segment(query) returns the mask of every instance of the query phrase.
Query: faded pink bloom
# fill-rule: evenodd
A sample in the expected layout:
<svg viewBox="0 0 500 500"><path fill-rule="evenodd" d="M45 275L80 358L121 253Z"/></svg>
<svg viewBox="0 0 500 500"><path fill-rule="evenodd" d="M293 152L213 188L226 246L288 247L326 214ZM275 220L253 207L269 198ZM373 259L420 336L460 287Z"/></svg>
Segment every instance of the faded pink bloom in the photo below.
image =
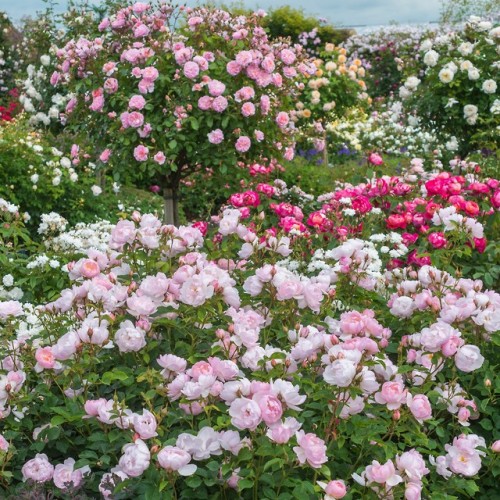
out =
<svg viewBox="0 0 500 500"><path fill-rule="evenodd" d="M248 429L254 431L262 420L262 415L261 410L256 401L243 397L234 400L231 404L229 409L229 413L231 417L231 421L234 426L241 430Z"/></svg>
<svg viewBox="0 0 500 500"><path fill-rule="evenodd" d="M53 476L54 470L54 466L49 462L46 454L36 454L35 458L30 460L24 464L21 471L23 477L23 481L30 479L36 482L42 483L51 480Z"/></svg>

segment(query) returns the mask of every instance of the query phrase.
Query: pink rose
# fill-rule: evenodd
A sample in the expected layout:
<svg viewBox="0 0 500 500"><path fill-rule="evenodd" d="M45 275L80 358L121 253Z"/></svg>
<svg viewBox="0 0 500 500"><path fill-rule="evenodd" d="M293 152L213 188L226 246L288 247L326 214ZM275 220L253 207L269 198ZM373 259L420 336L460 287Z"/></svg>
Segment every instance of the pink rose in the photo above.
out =
<svg viewBox="0 0 500 500"><path fill-rule="evenodd" d="M225 84L217 80L211 80L208 84L208 89L211 96L216 97L217 97L223 94L226 88Z"/></svg>
<svg viewBox="0 0 500 500"><path fill-rule="evenodd" d="M134 109L141 110L145 107L146 101L143 96L139 95L135 95L130 98L129 103L129 108Z"/></svg>
<svg viewBox="0 0 500 500"><path fill-rule="evenodd" d="M408 406L415 419L421 423L425 420L432 418L432 410L430 402L426 395L420 394L413 397L411 394L408 394L407 401Z"/></svg>
<svg viewBox="0 0 500 500"><path fill-rule="evenodd" d="M381 391L375 394L375 399L377 403L383 404L387 404L387 408L391 410L398 409L405 401L407 392L402 382L396 381L386 382L382 385Z"/></svg>
<svg viewBox="0 0 500 500"><path fill-rule="evenodd" d="M279 112L276 118L276 122L280 128L283 128L287 126L290 120L288 113L284 112Z"/></svg>
<svg viewBox="0 0 500 500"><path fill-rule="evenodd" d="M228 104L228 102L226 98L222 96L217 96L219 97L214 98L212 102L212 109L217 112L221 113L227 108Z"/></svg>
<svg viewBox="0 0 500 500"><path fill-rule="evenodd" d="M185 64L183 70L184 75L188 78L190 79L194 79L199 75L200 69L199 65L196 62L190 61L186 63Z"/></svg>
<svg viewBox="0 0 500 500"><path fill-rule="evenodd" d="M69 458L62 464L56 465L53 476L53 480L56 487L63 490L68 488L75 488L79 487L83 480L83 476L90 473L90 468L87 466L74 470L75 459Z"/></svg>
<svg viewBox="0 0 500 500"><path fill-rule="evenodd" d="M157 426L157 422L155 416L149 411L144 409L141 415L135 414L133 418L132 423L134 427L135 432L139 435L141 439L148 439L154 437L158 435L156 431Z"/></svg>
<svg viewBox="0 0 500 500"><path fill-rule="evenodd" d="M468 373L480 368L483 364L485 358L482 356L478 347L474 345L463 345L457 352L455 356L455 363L458 369L464 372Z"/></svg>
<svg viewBox="0 0 500 500"><path fill-rule="evenodd" d="M255 106L253 103L249 102L245 102L242 106L241 111L242 115L245 117L253 116L255 113Z"/></svg>
<svg viewBox="0 0 500 500"><path fill-rule="evenodd" d="M262 420L262 415L261 410L256 401L243 397L234 400L231 404L229 409L229 413L231 417L231 421L234 426L241 430L247 429L251 430L255 430Z"/></svg>
<svg viewBox="0 0 500 500"><path fill-rule="evenodd" d="M284 422L277 422L274 424L272 424L267 432L267 437L276 443L280 444L284 444L288 442L295 433L300 429L301 425L295 418L291 417L287 417Z"/></svg>
<svg viewBox="0 0 500 500"><path fill-rule="evenodd" d="M137 352L146 346L145 333L142 329L136 328L130 320L125 320L120 325L120 327L115 334L114 341L120 352Z"/></svg>
<svg viewBox="0 0 500 500"><path fill-rule="evenodd" d="M251 141L249 137L245 136L240 136L237 140L235 144L235 147L237 151L241 153L245 152L249 150L251 146Z"/></svg>
<svg viewBox="0 0 500 500"><path fill-rule="evenodd" d="M56 361L55 357L52 351L51 347L46 347L42 348L38 348L35 354L35 358L39 366L46 369L51 369L55 367Z"/></svg>
<svg viewBox="0 0 500 500"><path fill-rule="evenodd" d="M5 301L0 303L0 319L5 319L10 316L14 316L15 317L23 314L22 304L17 301Z"/></svg>
<svg viewBox="0 0 500 500"><path fill-rule="evenodd" d="M119 467L124 473L131 477L137 477L143 474L144 471L149 467L150 461L150 452L146 444L140 439L138 439L133 443L126 444L122 449L123 453L119 461Z"/></svg>
<svg viewBox="0 0 500 500"><path fill-rule="evenodd" d="M100 274L100 269L99 265L96 261L89 259L85 259L81 262L80 269L80 273L83 277L88 278L92 278Z"/></svg>
<svg viewBox="0 0 500 500"><path fill-rule="evenodd" d="M196 472L197 466L189 463L191 460L191 455L186 451L176 446L166 446L158 453L157 458L161 467L168 471L174 471L183 476L190 476Z"/></svg>
<svg viewBox="0 0 500 500"><path fill-rule="evenodd" d="M4 452L8 451L10 445L9 444L5 438L0 433L0 450L4 451Z"/></svg>
<svg viewBox="0 0 500 500"><path fill-rule="evenodd" d="M146 146L140 145L134 148L134 157L137 161L141 161L142 162L147 160L148 158L149 149Z"/></svg>
<svg viewBox="0 0 500 500"><path fill-rule="evenodd" d="M158 78L159 74L158 70L156 68L152 67L146 67L141 71L143 79L153 82Z"/></svg>
<svg viewBox="0 0 500 500"><path fill-rule="evenodd" d="M107 148L100 154L99 158L103 163L107 163L108 162L112 152L111 149Z"/></svg>
<svg viewBox="0 0 500 500"><path fill-rule="evenodd" d="M164 153L160 151L161 152L156 153L153 158L155 162L159 164L159 165L163 165L165 163L166 159L166 157Z"/></svg>
<svg viewBox="0 0 500 500"><path fill-rule="evenodd" d="M278 398L271 394L267 394L259 393L254 395L252 399L258 404L261 411L261 416L265 423L269 425L276 423L281 417L283 412L282 405Z"/></svg>
<svg viewBox="0 0 500 500"><path fill-rule="evenodd" d="M293 51L289 49L282 49L280 53L280 58L286 65L290 65L294 63L296 59L296 57Z"/></svg>
<svg viewBox="0 0 500 500"><path fill-rule="evenodd" d="M385 464L381 465L378 461L374 460L371 465L367 466L365 471L365 475L368 483L374 482L380 484L385 484L390 487L392 487L402 482L402 478L396 473L394 465L392 461L388 460Z"/></svg>
<svg viewBox="0 0 500 500"><path fill-rule="evenodd" d="M320 468L328 459L326 455L326 447L325 442L313 433L306 433L303 431L298 431L296 434L298 446L294 447L293 449L300 463L303 464L307 461L310 466L314 468Z"/></svg>
<svg viewBox="0 0 500 500"><path fill-rule="evenodd" d="M23 481L30 479L36 482L44 482L49 481L52 479L54 471L54 467L48 460L47 455L43 454L37 454L34 458L25 463L22 468Z"/></svg>
<svg viewBox="0 0 500 500"><path fill-rule="evenodd" d="M381 156L377 153L371 153L368 157L368 162L374 165L378 166L383 164L383 160Z"/></svg>
<svg viewBox="0 0 500 500"><path fill-rule="evenodd" d="M130 126L134 128L138 128L142 126L144 122L144 117L141 112L134 111L130 113L129 112L127 119L129 127Z"/></svg>
<svg viewBox="0 0 500 500"><path fill-rule="evenodd" d="M236 76L241 72L242 68L239 63L235 61L231 61L227 63L226 69L229 75L234 76Z"/></svg>
<svg viewBox="0 0 500 500"><path fill-rule="evenodd" d="M137 231L135 225L132 221L120 220L116 225L111 232L111 242L116 249L116 246L120 247L127 243L131 243L134 241Z"/></svg>
<svg viewBox="0 0 500 500"><path fill-rule="evenodd" d="M334 499L340 499L344 497L347 493L347 489L344 481L340 480L332 480L326 485L325 489L325 493L330 497Z"/></svg>
<svg viewBox="0 0 500 500"><path fill-rule="evenodd" d="M118 89L118 81L114 78L108 78L104 83L104 89L107 93L111 94L115 93Z"/></svg>
<svg viewBox="0 0 500 500"><path fill-rule="evenodd" d="M224 135L221 129L216 129L208 133L208 139L211 144L220 144L224 139Z"/></svg>

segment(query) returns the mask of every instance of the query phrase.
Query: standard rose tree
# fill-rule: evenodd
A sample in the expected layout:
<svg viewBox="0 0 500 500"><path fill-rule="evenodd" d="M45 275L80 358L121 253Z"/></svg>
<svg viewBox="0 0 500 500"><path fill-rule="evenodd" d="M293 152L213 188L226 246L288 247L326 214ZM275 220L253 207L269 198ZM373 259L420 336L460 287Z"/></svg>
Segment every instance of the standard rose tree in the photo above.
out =
<svg viewBox="0 0 500 500"><path fill-rule="evenodd" d="M98 27L102 35L94 38L73 40L57 51L59 67L52 77L53 85L65 87L74 97L69 101L64 118L70 128L89 135L102 165L109 164L118 177L121 172L139 170L144 177L159 178L163 188L166 216L169 222L177 221L177 192L180 181L199 166L215 168L221 172L234 174L235 169L258 163L271 169L277 160L294 158L294 125L287 110L293 108L292 99L300 87L299 78L316 70L307 62L300 46L283 41L270 41L260 23L262 14L234 17L222 10L202 8L192 9L161 4L155 7L142 3L136 3L103 20Z"/></svg>

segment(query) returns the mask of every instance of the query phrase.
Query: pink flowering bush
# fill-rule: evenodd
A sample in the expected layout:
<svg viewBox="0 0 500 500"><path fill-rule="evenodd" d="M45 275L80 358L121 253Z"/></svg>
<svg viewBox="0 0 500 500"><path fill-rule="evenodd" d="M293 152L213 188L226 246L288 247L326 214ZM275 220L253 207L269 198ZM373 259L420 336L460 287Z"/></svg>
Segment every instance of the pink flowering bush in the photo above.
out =
<svg viewBox="0 0 500 500"><path fill-rule="evenodd" d="M145 176L156 178L163 187L167 202L173 197L175 203L180 180L199 166L214 168L224 173L256 163L267 165L274 161L294 158L294 124L288 111L293 107L292 97L299 91L301 77L315 70L302 53L302 46L282 41L270 41L262 27L260 13L249 16L233 16L222 10L202 8L175 8L165 3L155 4L138 3L121 9L98 25L102 35L95 37L74 39L58 50L58 68L52 76L52 83L73 95L63 116L72 130L84 130L94 139L100 164L113 166L117 176L131 169L138 170Z"/></svg>
<svg viewBox="0 0 500 500"><path fill-rule="evenodd" d="M277 181L233 194L216 218L179 227L164 224L156 216L135 212L113 226L106 248L89 250L66 266L71 285L50 302L31 305L12 299L0 301L0 349L1 485L3 493L35 492L39 495L144 498L240 497L245 498L437 498L487 496L494 492L498 449L498 376L495 369L500 330L500 295L479 281L460 274L465 262L479 257L498 211L498 182L473 172L463 177L444 173L424 173L417 161L400 177L382 177L360 185L343 185L317 199ZM441 231L447 244L436 248L427 237Z"/></svg>

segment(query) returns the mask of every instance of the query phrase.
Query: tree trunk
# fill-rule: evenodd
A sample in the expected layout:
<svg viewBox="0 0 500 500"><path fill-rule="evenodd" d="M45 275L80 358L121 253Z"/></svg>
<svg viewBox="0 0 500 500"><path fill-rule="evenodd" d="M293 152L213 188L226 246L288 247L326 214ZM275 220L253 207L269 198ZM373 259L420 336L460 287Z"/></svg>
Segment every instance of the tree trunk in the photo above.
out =
<svg viewBox="0 0 500 500"><path fill-rule="evenodd" d="M164 222L167 224L171 224L177 226L179 225L178 204L178 188L167 185L163 187L164 209Z"/></svg>

